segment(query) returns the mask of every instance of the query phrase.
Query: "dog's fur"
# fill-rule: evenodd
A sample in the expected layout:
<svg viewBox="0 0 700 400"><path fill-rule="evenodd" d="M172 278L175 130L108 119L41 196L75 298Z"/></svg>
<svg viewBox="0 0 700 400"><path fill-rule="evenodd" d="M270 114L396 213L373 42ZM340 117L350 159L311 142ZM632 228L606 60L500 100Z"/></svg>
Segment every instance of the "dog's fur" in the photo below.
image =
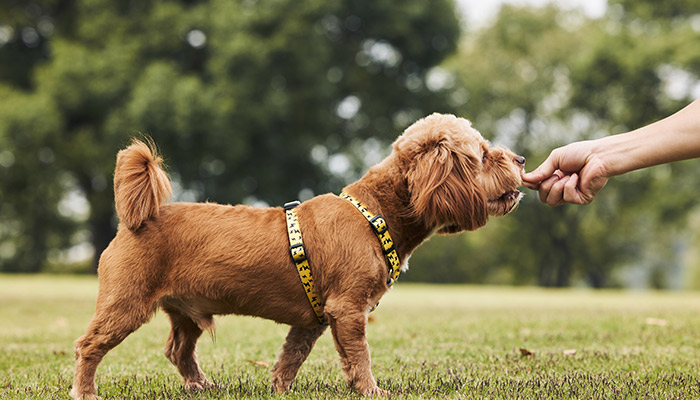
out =
<svg viewBox="0 0 700 400"><path fill-rule="evenodd" d="M207 203L166 203L171 194L170 182L152 146L136 141L118 154L114 180L116 211L121 222L117 235L101 256L99 267L99 291L95 314L85 334L75 342L76 371L71 396L77 399L95 399L95 371L103 356L149 319L160 306L173 324L164 352L183 377L186 390L212 387L197 363L196 342L204 330L214 331L213 315L234 313L261 317L292 326L272 371L272 384L276 392L285 392L325 327L320 326L308 302L289 253L284 213L281 208L258 208ZM477 229L486 223L489 215L503 215L515 208L521 196L518 190L525 160L508 150L492 148L467 120L448 115L434 114L413 124L393 143L393 152L358 181L343 189L385 218L404 268L412 251L435 232L448 233ZM370 370L370 354L364 333L369 311L387 291L387 267L377 239L367 221L349 202L330 193L303 202L297 209L318 296L323 300L323 311L329 322L348 386L365 395L382 394Z"/></svg>

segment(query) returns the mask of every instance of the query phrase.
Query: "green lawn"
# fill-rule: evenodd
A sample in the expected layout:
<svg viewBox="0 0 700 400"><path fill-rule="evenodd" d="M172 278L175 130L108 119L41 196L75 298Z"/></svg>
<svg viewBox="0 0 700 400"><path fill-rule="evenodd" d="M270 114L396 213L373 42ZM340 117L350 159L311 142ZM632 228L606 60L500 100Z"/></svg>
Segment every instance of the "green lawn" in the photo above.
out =
<svg viewBox="0 0 700 400"><path fill-rule="evenodd" d="M465 398L696 399L700 398L700 293L676 293L522 289L463 286L442 286L399 283L383 300L367 330L373 357L373 371L381 386L400 398ZM164 314L160 314L107 355L97 372L98 394L104 398L199 399L266 398L294 399L359 398L346 388L329 332L322 337L299 373L291 395L272 396L268 386L269 366L274 362L288 327L259 319L230 316L217 318L216 342L203 335L198 352L202 368L219 387L202 393L184 393L178 374L161 353L170 327ZM92 314L97 287L94 277L30 276L0 275L0 398L66 399L72 380L73 364L72 341L82 334ZM526 357L520 354L521 347L535 353Z"/></svg>

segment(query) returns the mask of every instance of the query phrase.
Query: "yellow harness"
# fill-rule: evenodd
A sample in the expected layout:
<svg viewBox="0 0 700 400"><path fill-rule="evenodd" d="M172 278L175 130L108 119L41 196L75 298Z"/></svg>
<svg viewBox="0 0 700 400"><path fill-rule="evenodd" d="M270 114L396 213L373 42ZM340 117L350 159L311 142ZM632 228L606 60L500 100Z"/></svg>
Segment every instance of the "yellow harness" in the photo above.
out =
<svg viewBox="0 0 700 400"><path fill-rule="evenodd" d="M290 246L289 248L292 259L295 264L307 297L320 324L327 325L328 323L326 318L321 310L322 304L315 292L313 279L305 248L303 244L302 237L297 215L294 208L300 204L299 200L293 202L285 203L284 207L286 215L287 228Z"/></svg>
<svg viewBox="0 0 700 400"><path fill-rule="evenodd" d="M391 287L399 277L400 271L400 261L392 239L388 230L388 225L381 215L373 215L364 204L345 192L341 192L340 197L347 200L356 207L361 214L368 220L380 242L387 266L388 270L388 279L386 283L387 287Z"/></svg>
<svg viewBox="0 0 700 400"><path fill-rule="evenodd" d="M328 325L328 321L322 311L322 304L314 289L314 284L306 250L303 243L302 236L295 208L301 202L295 201L284 204L290 248L289 247L292 260L296 266L305 293L314 312L321 325ZM350 195L344 192L339 195L355 206L362 215L367 219L380 242L388 270L387 287L391 287L399 277L400 271L400 261L392 239L389 233L387 224L383 217L371 213L365 205ZM372 311L378 306L375 305Z"/></svg>

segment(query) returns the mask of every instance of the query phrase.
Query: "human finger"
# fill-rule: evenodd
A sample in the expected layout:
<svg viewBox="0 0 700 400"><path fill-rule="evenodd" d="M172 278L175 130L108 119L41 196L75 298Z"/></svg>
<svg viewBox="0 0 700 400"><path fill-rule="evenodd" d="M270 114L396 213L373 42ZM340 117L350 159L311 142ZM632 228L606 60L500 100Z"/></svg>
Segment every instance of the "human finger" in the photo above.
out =
<svg viewBox="0 0 700 400"><path fill-rule="evenodd" d="M563 201L568 203L577 204L586 204L590 203L582 194L578 187L579 178L578 174L572 174L570 179L566 182L564 186L563 197Z"/></svg>
<svg viewBox="0 0 700 400"><path fill-rule="evenodd" d="M545 203L551 206L557 206L563 204L564 201L563 194L566 183L571 180L571 176L565 176L557 181L552 187L547 195Z"/></svg>
<svg viewBox="0 0 700 400"><path fill-rule="evenodd" d="M540 185L540 182L533 183L523 180L523 186L533 190L538 190Z"/></svg>
<svg viewBox="0 0 700 400"><path fill-rule="evenodd" d="M558 170L559 162L559 158L556 151L553 151L543 163L534 170L528 173L523 174L522 178L524 182L533 184L537 184L552 176L553 173Z"/></svg>
<svg viewBox="0 0 700 400"><path fill-rule="evenodd" d="M538 191L540 200L542 203L546 203L547 197L552 187L556 182L560 180L560 176L554 173L553 175L541 182L539 185Z"/></svg>

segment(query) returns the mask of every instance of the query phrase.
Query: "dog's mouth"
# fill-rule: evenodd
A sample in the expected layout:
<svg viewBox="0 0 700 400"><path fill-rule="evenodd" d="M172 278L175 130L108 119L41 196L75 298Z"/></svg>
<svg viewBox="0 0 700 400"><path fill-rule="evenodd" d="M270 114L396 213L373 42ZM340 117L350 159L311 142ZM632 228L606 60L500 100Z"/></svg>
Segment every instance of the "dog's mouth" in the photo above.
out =
<svg viewBox="0 0 700 400"><path fill-rule="evenodd" d="M501 216L505 215L509 213L515 209L519 203L520 199L523 197L523 193L522 193L516 189L512 189L507 191L497 198L489 201L487 203L488 214L492 216Z"/></svg>
<svg viewBox="0 0 700 400"><path fill-rule="evenodd" d="M518 205L520 200L524 194L516 189L512 189L507 191L500 196L492 200L487 200L487 211L490 216L503 216L513 211ZM460 232L466 229L457 224L447 224L438 229L438 234L451 234Z"/></svg>

